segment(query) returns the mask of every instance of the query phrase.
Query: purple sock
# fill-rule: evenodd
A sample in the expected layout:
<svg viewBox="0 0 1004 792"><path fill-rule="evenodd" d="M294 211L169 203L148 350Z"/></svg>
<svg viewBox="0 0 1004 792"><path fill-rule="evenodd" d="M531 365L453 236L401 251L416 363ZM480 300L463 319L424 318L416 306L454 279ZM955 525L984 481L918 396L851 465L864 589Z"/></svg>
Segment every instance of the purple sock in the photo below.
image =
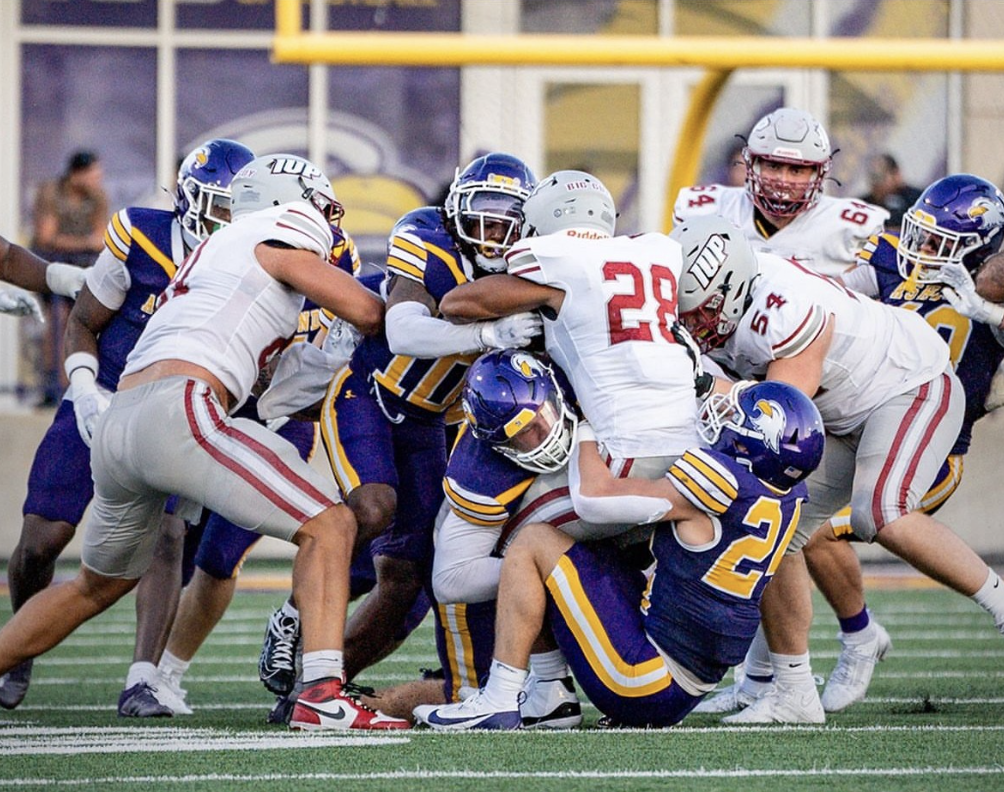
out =
<svg viewBox="0 0 1004 792"><path fill-rule="evenodd" d="M869 613L866 606L857 614L851 617L838 619L841 632L845 634L858 632L864 629L869 625L870 621Z"/></svg>

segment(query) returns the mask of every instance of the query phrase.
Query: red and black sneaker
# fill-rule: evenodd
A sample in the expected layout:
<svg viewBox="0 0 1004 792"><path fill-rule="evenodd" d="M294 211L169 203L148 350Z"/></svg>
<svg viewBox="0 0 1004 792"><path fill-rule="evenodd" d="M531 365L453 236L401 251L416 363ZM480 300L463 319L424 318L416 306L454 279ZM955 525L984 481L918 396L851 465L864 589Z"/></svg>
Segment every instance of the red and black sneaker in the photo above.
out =
<svg viewBox="0 0 1004 792"><path fill-rule="evenodd" d="M296 730L345 730L349 729L380 730L410 729L409 721L388 716L363 704L347 690L341 678L329 677L306 684L295 704L289 722L290 728Z"/></svg>

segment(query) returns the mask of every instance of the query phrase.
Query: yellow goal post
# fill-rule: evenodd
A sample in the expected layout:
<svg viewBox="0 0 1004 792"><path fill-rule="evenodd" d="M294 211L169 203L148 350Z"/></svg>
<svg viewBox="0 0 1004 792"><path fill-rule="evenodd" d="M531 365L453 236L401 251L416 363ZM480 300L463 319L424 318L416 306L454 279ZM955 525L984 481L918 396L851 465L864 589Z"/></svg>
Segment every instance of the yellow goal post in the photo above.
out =
<svg viewBox="0 0 1004 792"><path fill-rule="evenodd" d="M621 35L493 35L458 33L332 32L305 32L302 27L303 0L276 0L276 29L272 50L274 62L303 64L448 67L477 66L705 67L709 70L692 95L680 135L691 144L677 149L668 180L663 225L667 231L671 226L673 200L679 189L696 181L710 114L731 73L738 68L797 68L854 71L1004 72L1004 39L947 39L732 37Z"/></svg>

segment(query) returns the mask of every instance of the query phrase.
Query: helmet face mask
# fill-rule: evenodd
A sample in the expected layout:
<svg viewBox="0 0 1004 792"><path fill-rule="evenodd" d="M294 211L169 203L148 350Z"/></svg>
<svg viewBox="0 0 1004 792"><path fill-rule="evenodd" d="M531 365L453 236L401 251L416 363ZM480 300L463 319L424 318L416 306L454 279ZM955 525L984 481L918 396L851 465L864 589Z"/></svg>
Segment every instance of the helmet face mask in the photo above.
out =
<svg viewBox="0 0 1004 792"><path fill-rule="evenodd" d="M962 264L973 274L985 259L999 250L1004 239L1004 195L992 184L971 174L956 174L936 181L926 189L903 217L903 226L897 250L897 263L900 274L904 279L911 278L920 284L937 282L938 269L947 264Z"/></svg>
<svg viewBox="0 0 1004 792"><path fill-rule="evenodd" d="M792 108L781 108L760 119L751 131L743 155L746 166L746 189L755 206L765 214L776 217L793 217L814 206L822 193L823 185L832 165L832 152L827 134L818 121L808 113Z"/></svg>
<svg viewBox="0 0 1004 792"><path fill-rule="evenodd" d="M670 237L683 246L684 268L678 283L678 308L680 321L703 352L719 347L735 332L749 305L758 271L755 255L740 231L727 220L716 216L704 216L688 219L672 230Z"/></svg>
<svg viewBox="0 0 1004 792"><path fill-rule="evenodd" d="M489 272L500 272L505 270L504 254L520 236L522 224L522 204L536 183L534 175L522 161L508 154L492 153L476 159L462 170L458 169L446 199L444 209L453 234L468 251L478 267Z"/></svg>
<svg viewBox="0 0 1004 792"><path fill-rule="evenodd" d="M563 393L550 369L529 353L511 349L487 353L475 361L468 373L462 397L463 408L471 431L477 438L489 443L493 449L526 470L539 474L559 471L566 465L570 456L577 419L568 407Z"/></svg>
<svg viewBox="0 0 1004 792"><path fill-rule="evenodd" d="M792 385L778 381L737 383L727 394L714 393L706 399L701 409L698 430L702 438L710 447L743 463L758 477L777 489L787 490L806 478L821 462L825 443L825 432L821 416L811 399Z"/></svg>
<svg viewBox="0 0 1004 792"><path fill-rule="evenodd" d="M226 139L213 139L204 143L186 156L179 168L177 184L174 201L176 214L185 230L199 240L203 240L215 231L229 223L231 219L230 196L230 186L233 179L242 168L254 159L253 152L242 144Z"/></svg>

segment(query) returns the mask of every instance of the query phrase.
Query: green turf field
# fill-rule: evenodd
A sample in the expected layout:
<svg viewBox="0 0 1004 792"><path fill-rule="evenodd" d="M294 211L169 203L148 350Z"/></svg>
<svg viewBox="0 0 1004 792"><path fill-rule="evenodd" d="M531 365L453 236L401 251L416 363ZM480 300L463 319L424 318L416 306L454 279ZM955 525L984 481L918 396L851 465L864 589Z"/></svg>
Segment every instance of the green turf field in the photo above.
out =
<svg viewBox="0 0 1004 792"><path fill-rule="evenodd" d="M241 590L227 616L195 660L186 681L194 716L154 721L117 719L115 704L133 653L134 617L131 597L76 632L62 645L36 662L33 684L23 705L13 713L0 710L0 788L114 790L241 790L350 792L354 790L606 790L771 790L912 790L1004 790L1004 640L977 605L940 588L870 589L869 605L894 638L893 652L877 670L868 699L820 727L721 727L714 716L690 716L682 726L662 731L600 731L592 728L598 713L589 706L583 730L562 733L438 734L422 731L377 735L302 734L264 725L271 698L257 680L256 661L267 615L282 601L283 592ZM399 652L356 681L377 687L418 677L419 668L435 665L431 620L426 621ZM813 631L814 671L827 675L836 658L835 619L819 602ZM0 621L9 618L9 599L0 597Z"/></svg>

